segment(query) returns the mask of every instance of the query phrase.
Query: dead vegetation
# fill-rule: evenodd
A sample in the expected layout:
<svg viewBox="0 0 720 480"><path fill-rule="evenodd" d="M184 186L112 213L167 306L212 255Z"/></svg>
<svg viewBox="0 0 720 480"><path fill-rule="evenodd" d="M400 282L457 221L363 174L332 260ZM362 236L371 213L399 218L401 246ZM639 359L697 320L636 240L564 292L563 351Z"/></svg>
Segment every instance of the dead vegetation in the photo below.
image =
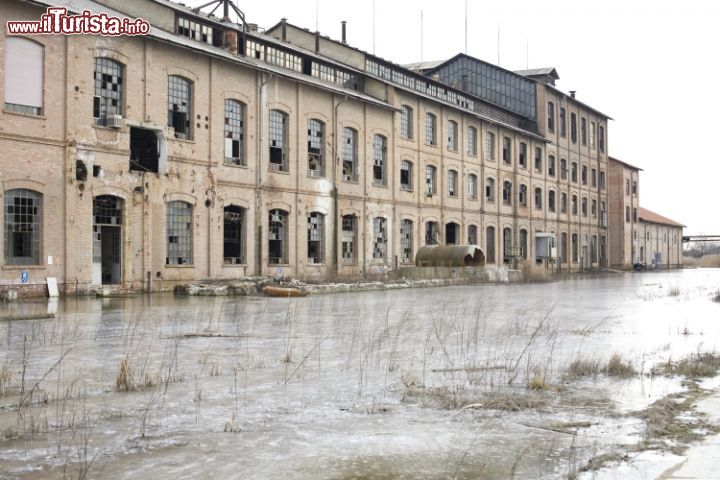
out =
<svg viewBox="0 0 720 480"><path fill-rule="evenodd" d="M613 354L609 360L605 369L605 373L608 375L623 378L628 378L637 374L637 372L630 362L624 359L618 354Z"/></svg>
<svg viewBox="0 0 720 480"><path fill-rule="evenodd" d="M683 376L690 379L705 377L712 377L717 375L720 368L720 355L715 353L700 353L698 352L678 361L669 360L658 365L652 371L653 374L675 375Z"/></svg>
<svg viewBox="0 0 720 480"><path fill-rule="evenodd" d="M577 378L589 376L594 376L601 372L600 360L579 359L575 359L569 366L565 375L570 378Z"/></svg>
<svg viewBox="0 0 720 480"><path fill-rule="evenodd" d="M628 378L638 374L630 361L622 358L618 353L612 355L604 367L598 359L591 359L579 358L571 362L566 371L565 376L568 379L576 379L584 377L593 376L603 373L609 376L623 378Z"/></svg>
<svg viewBox="0 0 720 480"><path fill-rule="evenodd" d="M720 303L720 288L715 294L713 298L713 301L717 303Z"/></svg>

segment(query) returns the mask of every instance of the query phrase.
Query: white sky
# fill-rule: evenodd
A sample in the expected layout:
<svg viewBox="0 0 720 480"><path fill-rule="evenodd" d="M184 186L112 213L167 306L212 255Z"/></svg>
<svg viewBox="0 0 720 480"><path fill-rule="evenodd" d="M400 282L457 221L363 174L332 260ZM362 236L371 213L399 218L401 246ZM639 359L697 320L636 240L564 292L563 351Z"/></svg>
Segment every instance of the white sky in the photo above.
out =
<svg viewBox="0 0 720 480"><path fill-rule="evenodd" d="M718 117L720 110L720 64L717 50L720 44L720 2L709 0L604 0L591 3L579 0L468 0L468 54L496 64L498 59L498 27L500 32L500 66L513 70L549 66L557 67L560 78L557 85L562 91L577 90L577 98L612 117L608 131L609 154L643 169L640 184L641 205L687 225L686 234L720 233L720 167ZM420 10L424 12L424 60L446 59L465 49L465 0L375 0L375 54L399 64L421 60ZM348 43L358 48L373 52L373 1L325 0L315 0L265 0L261 2L236 2L249 21L267 29L284 17L297 26L315 30L317 20L321 34L340 39L340 20L348 20ZM186 4L196 6L210 0L186 0Z"/></svg>

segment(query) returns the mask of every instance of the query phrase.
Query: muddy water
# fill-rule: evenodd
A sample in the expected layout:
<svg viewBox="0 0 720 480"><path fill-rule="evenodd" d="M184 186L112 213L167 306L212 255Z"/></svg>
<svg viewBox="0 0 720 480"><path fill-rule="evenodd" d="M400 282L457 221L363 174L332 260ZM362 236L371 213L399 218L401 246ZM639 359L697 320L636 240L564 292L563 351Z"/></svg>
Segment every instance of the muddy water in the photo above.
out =
<svg viewBox="0 0 720 480"><path fill-rule="evenodd" d="M628 414L681 387L679 380L647 375L653 365L700 350L709 351L720 347L720 305L710 299L720 286L720 270L695 270L679 272L625 274L533 285L458 287L329 295L295 299L237 298L175 298L171 294L107 299L65 299L54 305L43 302L2 305L0 328L0 478L182 478L333 479L366 478L558 478L575 471L585 460L618 443L632 443L642 439L643 422ZM626 380L601 374L573 380L566 375L571 361L584 358L602 365L617 352L641 374ZM526 388L533 380L546 388L534 393ZM45 314L55 312L54 318L7 319Z"/></svg>

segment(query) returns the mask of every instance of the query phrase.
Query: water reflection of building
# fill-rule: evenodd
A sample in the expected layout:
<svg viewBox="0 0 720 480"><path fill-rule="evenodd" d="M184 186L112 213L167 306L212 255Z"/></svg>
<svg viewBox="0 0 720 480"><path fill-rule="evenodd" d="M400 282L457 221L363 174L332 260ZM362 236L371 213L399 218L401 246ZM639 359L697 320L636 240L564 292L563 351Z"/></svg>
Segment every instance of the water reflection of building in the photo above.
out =
<svg viewBox="0 0 720 480"><path fill-rule="evenodd" d="M639 175L642 169L610 156L609 160L610 228L610 267L627 268L637 264L647 267L664 268L676 268L682 266L682 249L683 225L644 208L640 207L640 188Z"/></svg>
<svg viewBox="0 0 720 480"><path fill-rule="evenodd" d="M154 26L145 37L53 36L0 36L5 65L0 137L5 210L2 283L17 284L22 272L29 272L29 283L39 285L54 275L67 290L114 283L136 289L167 288L181 281L265 275L324 278L380 273L413 263L416 251L424 244L479 244L491 264L520 261L539 268L605 267L608 256L607 115L556 89L557 72L553 69L512 72L463 54L442 62L402 67L347 45L345 33L339 42L282 21L263 33L250 23L242 28L164 0L83 0L82 8L117 16L143 17ZM50 3L76 9L75 1L13 0L2 5L7 18L37 20Z"/></svg>

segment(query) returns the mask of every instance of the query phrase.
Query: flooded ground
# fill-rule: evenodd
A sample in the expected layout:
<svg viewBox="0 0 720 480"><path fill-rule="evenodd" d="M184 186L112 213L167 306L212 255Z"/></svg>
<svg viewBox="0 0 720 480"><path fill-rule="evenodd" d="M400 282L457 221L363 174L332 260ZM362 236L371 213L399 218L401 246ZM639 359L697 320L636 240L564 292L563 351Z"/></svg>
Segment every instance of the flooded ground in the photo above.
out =
<svg viewBox="0 0 720 480"><path fill-rule="evenodd" d="M342 294L289 299L180 297L157 295L107 299L69 298L55 305L39 302L2 305L0 329L0 478L241 478L245 479L550 478L574 476L587 461L621 444L640 443L646 430L644 420L629 414L684 388L679 378L650 375L652 366L698 352L717 351L720 340L720 304L711 301L720 286L720 269L656 273L625 274L530 285L476 286ZM632 370L618 377L604 373L613 355ZM572 376L580 363L592 371Z"/></svg>

